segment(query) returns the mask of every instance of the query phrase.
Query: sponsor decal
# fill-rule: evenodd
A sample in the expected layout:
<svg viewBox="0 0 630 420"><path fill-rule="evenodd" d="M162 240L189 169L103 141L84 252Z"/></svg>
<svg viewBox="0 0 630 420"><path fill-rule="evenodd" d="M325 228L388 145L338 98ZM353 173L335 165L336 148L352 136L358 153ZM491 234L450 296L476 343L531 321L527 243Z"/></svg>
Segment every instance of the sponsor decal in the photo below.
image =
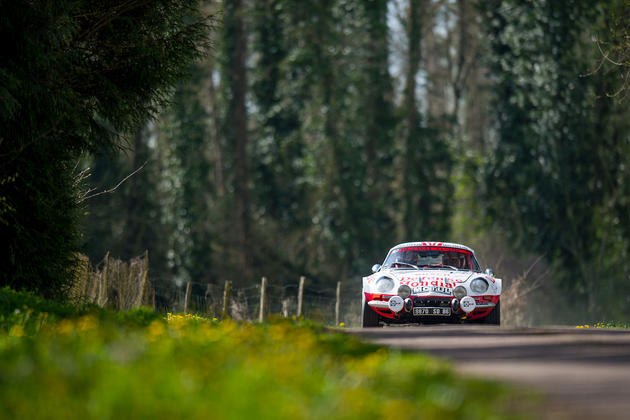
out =
<svg viewBox="0 0 630 420"><path fill-rule="evenodd" d="M444 277L427 277L421 278L403 277L399 282L400 285L406 284L412 288L419 287L430 287L428 286L436 287L453 288L456 286L451 282L451 279Z"/></svg>
<svg viewBox="0 0 630 420"><path fill-rule="evenodd" d="M410 282L417 282L421 281L419 275L415 276L401 276L400 278L400 282L399 282L401 285L404 284L410 285Z"/></svg>
<svg viewBox="0 0 630 420"><path fill-rule="evenodd" d="M447 247L437 246L411 246L413 247L408 247L396 249L391 253L396 253L410 251L447 251L463 253L471 256L471 252L463 249Z"/></svg>
<svg viewBox="0 0 630 420"><path fill-rule="evenodd" d="M433 280L425 280L419 281L405 280L407 281L400 280L400 285L405 284L411 287L413 294L426 293L435 293L447 295L452 295L452 290L456 285L452 283L446 278L436 278Z"/></svg>
<svg viewBox="0 0 630 420"><path fill-rule="evenodd" d="M419 286L412 289L412 294L427 293L434 293L441 294L449 296L452 295L452 290L453 286L451 285L450 287L438 286Z"/></svg>

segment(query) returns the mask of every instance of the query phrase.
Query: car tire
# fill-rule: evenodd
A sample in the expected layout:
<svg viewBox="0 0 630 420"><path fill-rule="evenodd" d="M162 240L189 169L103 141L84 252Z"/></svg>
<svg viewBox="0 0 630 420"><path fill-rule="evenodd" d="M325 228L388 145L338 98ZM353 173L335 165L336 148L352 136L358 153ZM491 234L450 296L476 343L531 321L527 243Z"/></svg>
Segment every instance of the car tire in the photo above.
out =
<svg viewBox="0 0 630 420"><path fill-rule="evenodd" d="M494 308L487 316L482 319L482 323L486 324L495 325L500 325L501 323L500 301L499 300Z"/></svg>
<svg viewBox="0 0 630 420"><path fill-rule="evenodd" d="M374 311L368 304L367 302L363 302L362 323L363 328L375 327L379 327L380 318L379 314Z"/></svg>

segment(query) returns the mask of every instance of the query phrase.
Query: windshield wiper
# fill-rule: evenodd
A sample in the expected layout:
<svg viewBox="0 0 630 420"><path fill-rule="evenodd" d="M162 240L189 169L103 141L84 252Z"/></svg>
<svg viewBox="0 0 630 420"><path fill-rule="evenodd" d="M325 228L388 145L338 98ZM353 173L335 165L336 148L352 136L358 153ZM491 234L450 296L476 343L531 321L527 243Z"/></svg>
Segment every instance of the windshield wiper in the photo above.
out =
<svg viewBox="0 0 630 420"><path fill-rule="evenodd" d="M398 262L393 262L385 268L392 267L395 265L405 265L414 269L419 269L419 267L413 264L405 262L397 261Z"/></svg>
<svg viewBox="0 0 630 420"><path fill-rule="evenodd" d="M438 269L447 268L459 271L459 268L450 265L436 264L431 264L433 265L422 266L421 269Z"/></svg>

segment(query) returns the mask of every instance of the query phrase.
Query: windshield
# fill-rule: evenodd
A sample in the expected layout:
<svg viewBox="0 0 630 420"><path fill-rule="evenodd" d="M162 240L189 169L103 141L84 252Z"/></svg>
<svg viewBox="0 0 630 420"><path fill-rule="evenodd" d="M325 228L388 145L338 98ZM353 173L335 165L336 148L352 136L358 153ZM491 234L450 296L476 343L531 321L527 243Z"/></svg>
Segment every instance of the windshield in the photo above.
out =
<svg viewBox="0 0 630 420"><path fill-rule="evenodd" d="M464 270L479 271L479 267L471 252L462 249L441 247L415 246L417 247L410 247L398 248L391 251L383 265L384 268L449 268L459 270Z"/></svg>

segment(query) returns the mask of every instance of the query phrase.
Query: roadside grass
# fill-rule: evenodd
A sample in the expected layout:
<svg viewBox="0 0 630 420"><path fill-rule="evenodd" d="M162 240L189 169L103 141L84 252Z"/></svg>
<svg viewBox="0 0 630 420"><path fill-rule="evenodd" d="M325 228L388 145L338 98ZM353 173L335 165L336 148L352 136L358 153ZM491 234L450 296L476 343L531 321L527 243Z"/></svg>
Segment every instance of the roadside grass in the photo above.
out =
<svg viewBox="0 0 630 420"><path fill-rule="evenodd" d="M80 306L75 306L65 303L50 301L27 292L18 292L6 287L0 289L0 331L10 331L12 327L17 330L22 330L22 334L32 335L38 332L44 325L48 325L64 319L75 319L89 315L102 322L117 323L121 325L142 326L148 326L153 320L164 319L161 315L148 308L140 308L135 310L119 312L111 310L107 310L91 304Z"/></svg>
<svg viewBox="0 0 630 420"><path fill-rule="evenodd" d="M594 323L576 326L576 328L611 328L630 329L630 323L618 321L602 321Z"/></svg>
<svg viewBox="0 0 630 420"><path fill-rule="evenodd" d="M75 308L0 288L0 416L4 418L69 419L80 418L319 419L500 419L525 418L523 401L531 397L498 383L458 377L447 363L422 355L401 352L363 343L352 337L311 323L277 319L261 324L211 320L195 316L169 315L165 318L148 310L115 313L91 307Z"/></svg>

